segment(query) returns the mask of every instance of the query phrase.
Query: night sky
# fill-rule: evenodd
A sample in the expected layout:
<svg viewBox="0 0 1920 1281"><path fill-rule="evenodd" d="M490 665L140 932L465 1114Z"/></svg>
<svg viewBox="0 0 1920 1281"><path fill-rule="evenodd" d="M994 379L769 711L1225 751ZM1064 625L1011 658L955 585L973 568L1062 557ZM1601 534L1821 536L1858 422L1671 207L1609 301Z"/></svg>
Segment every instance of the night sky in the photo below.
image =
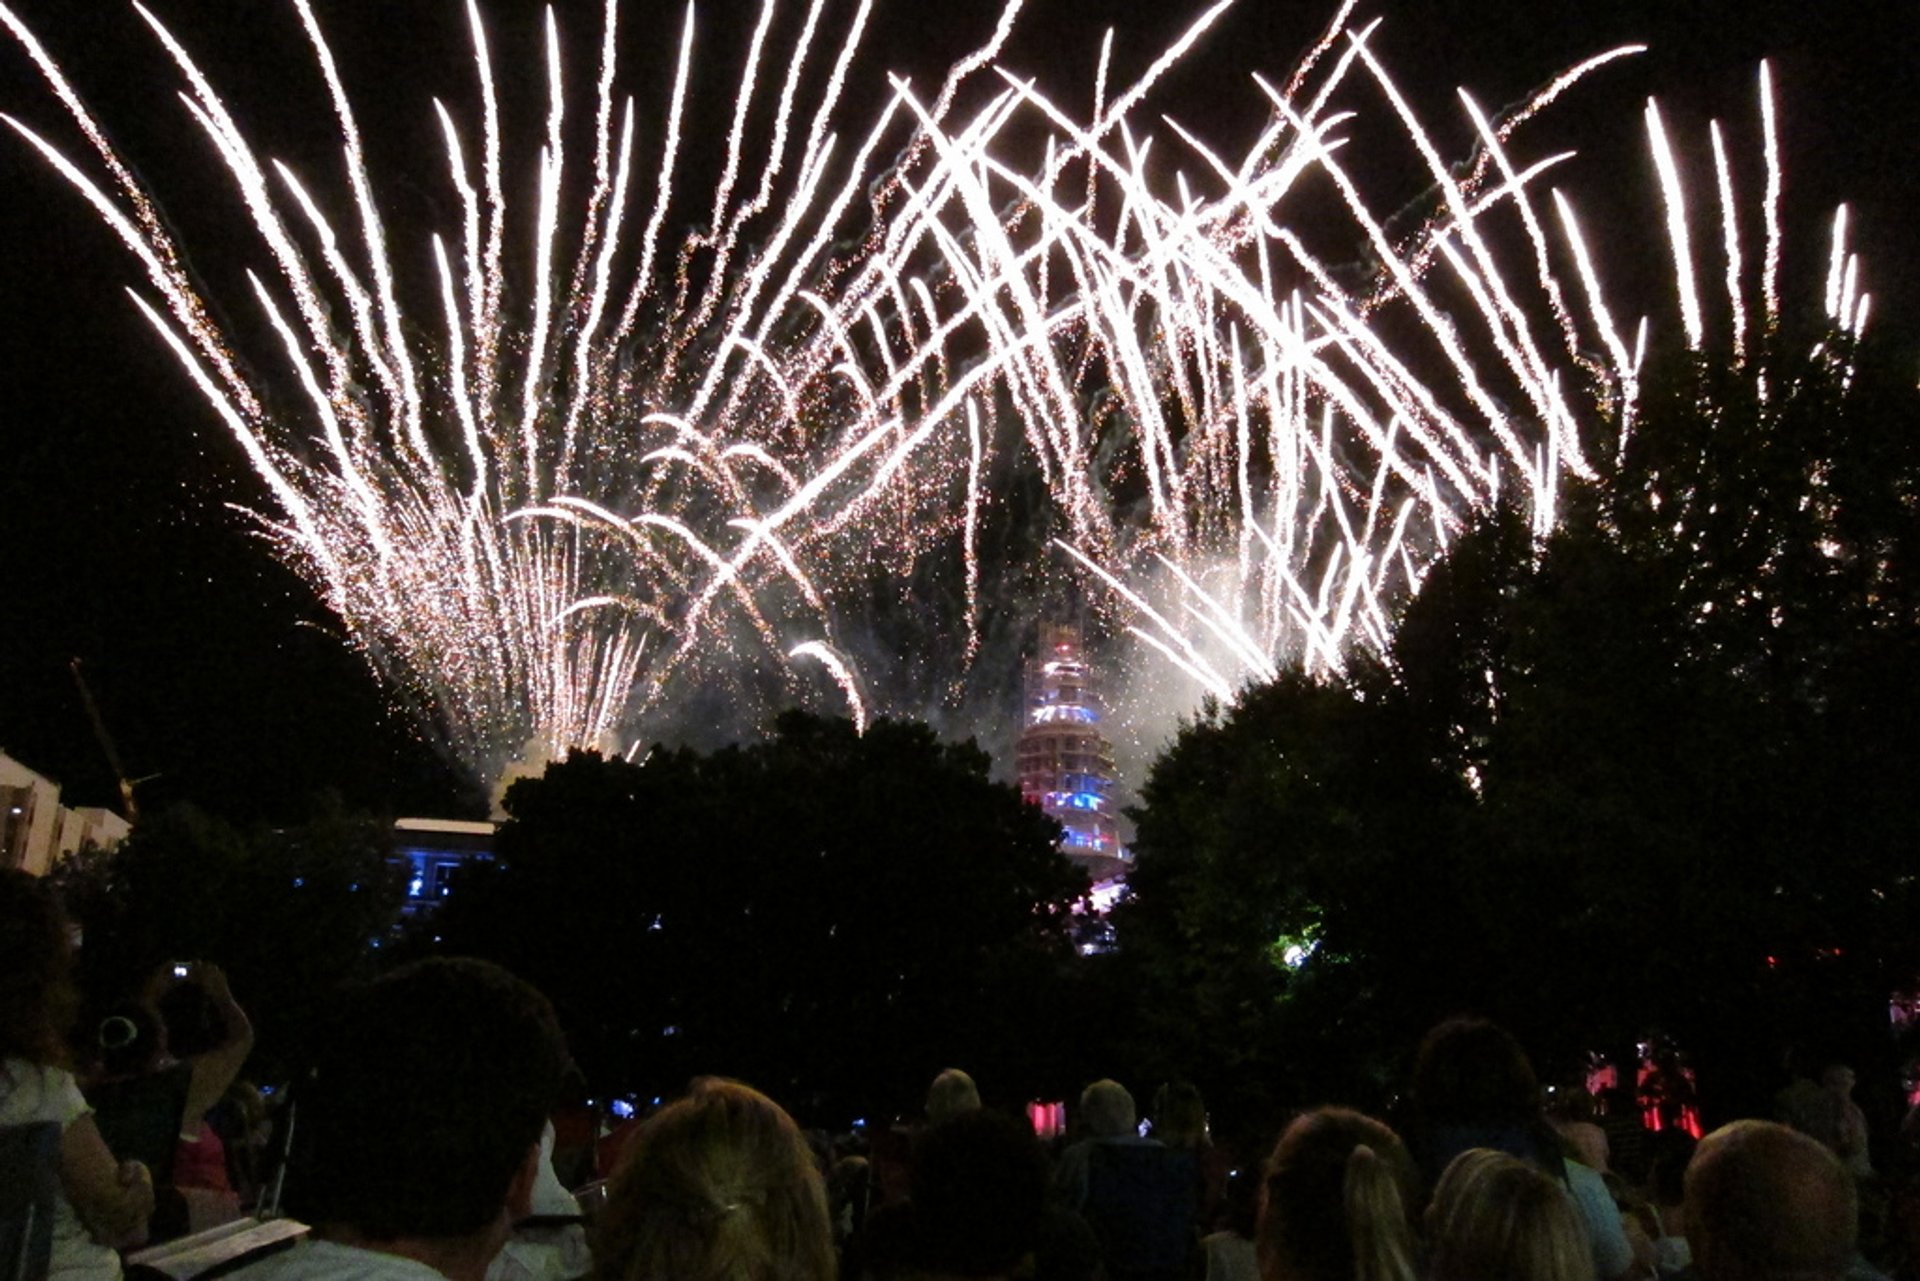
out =
<svg viewBox="0 0 1920 1281"><path fill-rule="evenodd" d="M277 563L229 503L258 500L259 488L231 441L123 293L138 269L81 201L10 133L0 139L0 728L0 747L65 784L68 804L111 803L113 785L66 666L81 656L112 732L147 804L187 798L239 818L292 818L324 787L377 810L446 813L474 802L452 770L415 736L305 588ZM1634 39L1653 50L1600 72L1535 129L1529 155L1569 142L1583 152L1564 180L1606 257L1633 256L1659 210L1639 116L1648 93L1659 95L1675 136L1703 150L1706 117L1726 117L1737 138L1757 135L1752 68L1761 55L1775 59L1788 181L1790 285L1817 271L1832 204L1849 200L1879 324L1913 334L1920 306L1913 213L1920 198L1920 11L1912 4L1626 0L1521 4L1479 0L1383 0L1360 11L1387 18L1375 47L1436 121L1457 122L1449 90L1463 84L1489 109L1509 102L1579 57ZM130 5L14 0L149 183L235 328L258 323L236 271L265 257L174 93L179 79ZM395 255L425 252L427 232L452 226L429 98L472 96L463 9L457 0L316 0L360 116ZM263 152L288 159L316 184L335 182L337 145L325 96L290 5L266 0L157 0L153 7L189 45ZM1166 81L1154 104L1200 134L1232 145L1265 119L1251 70L1282 78L1335 6L1242 0L1187 66ZM1165 45L1199 5L1030 0L1005 62L1084 111L1102 29L1116 27L1116 82ZM930 86L950 59L983 40L997 10L963 0L936 6L897 0L877 20L854 84L900 69ZM690 165L711 175L754 8L734 1L703 5L702 75L689 108ZM623 88L640 98L644 138L664 109L681 6L629 0L622 11ZM509 119L537 130L542 109L534 40L538 8L524 0L491 0L494 47ZM0 42L0 109L53 132L78 155L58 109L18 48ZM559 6L579 119L586 119L600 5L567 0ZM843 130L865 120L855 94Z"/></svg>

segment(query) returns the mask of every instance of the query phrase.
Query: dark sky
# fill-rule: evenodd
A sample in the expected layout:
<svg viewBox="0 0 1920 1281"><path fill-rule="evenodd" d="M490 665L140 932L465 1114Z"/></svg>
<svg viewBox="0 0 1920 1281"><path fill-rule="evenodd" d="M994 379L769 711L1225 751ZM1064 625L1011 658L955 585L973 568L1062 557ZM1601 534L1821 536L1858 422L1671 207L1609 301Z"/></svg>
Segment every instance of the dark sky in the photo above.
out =
<svg viewBox="0 0 1920 1281"><path fill-rule="evenodd" d="M337 639L338 629L228 506L259 497L233 446L123 294L136 268L80 201L11 135L0 137L0 675L0 746L66 784L70 803L107 803L113 786L66 667L81 655L131 774L158 775L141 793L151 803L186 798L238 816L291 817L323 786L361 804L406 812L450 810L462 789ZM1789 206L1799 231L1824 220L1836 200L1850 200L1881 320L1910 329L1919 304L1912 226L1920 185L1920 113L1911 79L1920 65L1920 27L1912 5L1664 0L1504 3L1487 0L1406 0L1362 9L1387 20L1376 46L1438 120L1455 120L1447 90L1463 83L1489 108L1505 103L1579 57L1631 39L1652 44L1651 53L1605 71L1543 124L1537 137L1578 143L1583 156L1566 181L1603 240L1628 244L1656 213L1638 116L1649 91L1660 95L1676 133L1699 144L1710 113L1752 133L1754 60L1774 57L1784 111ZM205 274L220 280L259 256L174 94L178 79L129 5L15 0L156 190ZM416 243L446 219L428 98L465 95L471 76L458 0L317 1L369 136L386 217ZM328 173L335 135L291 7L268 0L161 0L153 6L190 45L261 146L310 174ZM1242 0L1185 70L1169 79L1155 103L1204 136L1237 139L1265 115L1245 72L1282 75L1334 6ZM1117 28L1116 79L1164 45L1198 4L1031 0L1007 60L1068 103L1083 103L1102 29ZM924 84L989 28L992 12L967 0L935 5L898 0L883 9L858 76L903 68ZM718 138L752 6L704 4L702 51L713 60L690 111L690 134ZM647 106L661 103L681 7L631 0L623 8L625 83ZM0 45L0 109L58 131L58 111L11 42ZM538 82L511 67L534 33L535 5L493 0L495 49L512 99ZM584 90L600 6L569 0L559 7L577 87ZM255 313L224 284L216 291L245 325ZM1801 273L1819 241L1799 235ZM529 97L516 118L536 122L541 107Z"/></svg>

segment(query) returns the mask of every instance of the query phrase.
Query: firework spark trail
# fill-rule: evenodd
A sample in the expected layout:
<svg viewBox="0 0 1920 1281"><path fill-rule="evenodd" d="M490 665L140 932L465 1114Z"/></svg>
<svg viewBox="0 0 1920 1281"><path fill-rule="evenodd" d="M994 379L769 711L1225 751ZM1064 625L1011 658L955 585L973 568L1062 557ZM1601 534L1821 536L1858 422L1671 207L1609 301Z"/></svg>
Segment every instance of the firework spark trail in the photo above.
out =
<svg viewBox="0 0 1920 1281"><path fill-rule="evenodd" d="M788 651L788 658L795 659L805 657L817 660L826 668L845 695L856 731L863 734L867 726L867 712L852 670L843 658L830 647L820 641L807 641Z"/></svg>
<svg viewBox="0 0 1920 1281"><path fill-rule="evenodd" d="M1338 674L1352 645L1386 646L1397 606L1468 517L1515 490L1545 529L1563 471L1586 474L1585 449L1630 431L1651 320L1625 341L1568 196L1553 189L1554 230L1535 213L1540 176L1567 158L1523 156L1523 123L1632 46L1588 58L1497 119L1458 95L1478 143L1466 165L1449 163L1345 6L1279 88L1253 77L1271 115L1237 159L1167 119L1200 172L1165 174L1143 120L1156 85L1227 12L1229 0L1208 7L1133 80L1109 92L1112 34L1100 45L1091 115L1083 122L999 61L1021 4L1015 0L927 101L896 79L854 144L841 142L839 114L873 0L835 33L811 0L793 40L766 0L745 51L717 182L690 198L682 163L697 19L688 8L659 136L637 139L635 100L618 101L615 2L605 5L592 106L590 175L569 177L567 93L551 13L544 28L547 110L531 208L509 210L493 55L477 2L466 6L481 101L476 175L454 114L435 101L460 228L423 238L435 275L432 336L409 316L393 264L408 248L382 224L360 128L310 0L293 0L338 125L353 232L335 230L324 193L260 153L175 36L138 10L190 87L184 101L241 195L273 268L248 280L306 409L291 414L240 370L148 197L54 62L3 3L0 13L109 174L103 185L14 117L5 118L94 208L139 260L160 304L135 298L261 475L272 500L259 519L387 679L432 716L462 760L487 775L530 742L544 755L608 738L695 683L746 689L743 672L766 671L788 698L806 691L797 660L824 664L861 725L877 709L838 626L878 563L902 580L951 554L964 603L962 669L979 652L990 508L1003 475L1038 475L1053 506L1033 549L1095 587L1108 619L1216 697L1295 661ZM1373 98L1432 187L1428 214L1410 234L1391 230L1406 193L1369 194L1347 136ZM1673 145L1651 103L1646 120L1668 214L1682 335L1695 350L1708 342ZM1763 67L1762 329L1778 326L1779 166L1771 84ZM1716 126L1711 132L1734 352L1747 346L1733 168ZM1834 228L1825 302L1838 327L1857 333L1869 309L1841 213ZM1346 223L1297 227L1288 213L1296 193L1333 193ZM631 211L643 147L659 156L650 212ZM662 243L666 220L692 198L701 221L678 245ZM1004 86L963 108L964 88L990 70ZM775 87L759 83L768 48L789 49ZM1037 165L1009 158L1036 127L1045 137ZM1577 306L1554 272L1566 250L1580 282ZM1372 262L1366 280L1340 265L1356 252ZM847 240L864 194L873 220Z"/></svg>
<svg viewBox="0 0 1920 1281"><path fill-rule="evenodd" d="M1725 283L1731 315L1731 337L1733 357L1736 363L1743 361L1746 353L1746 313L1741 284L1742 273L1738 219L1739 208L1734 193L1732 171L1718 121L1712 121L1709 126L1718 189L1722 213L1722 243L1726 251L1727 263Z"/></svg>
<svg viewBox="0 0 1920 1281"><path fill-rule="evenodd" d="M1457 282L1468 288L1476 302L1466 314L1484 321L1500 355L1492 362L1482 353L1452 358L1470 395L1485 410L1489 402L1475 394L1475 385L1487 370L1511 377L1538 406L1545 426L1535 426L1541 440L1525 455L1516 437L1506 448L1515 465L1512 470L1529 490L1538 528L1547 528L1562 468L1577 460L1580 433L1558 391L1562 379L1576 384L1585 380L1594 386L1594 403L1611 408L1611 418L1624 438L1638 395L1638 377L1647 328L1642 320L1642 335L1634 351L1628 351L1604 304L1595 267L1578 235L1571 207L1563 195L1555 191L1555 203L1572 246L1593 314L1583 322L1596 327L1611 357L1611 373L1595 383L1599 370L1589 361L1580 361L1572 337L1566 345L1577 360L1575 369L1552 369L1535 348L1507 345L1507 338L1524 335L1523 313L1502 297L1507 291L1499 265L1487 250L1475 250L1477 272L1452 253L1452 239L1476 246L1475 224L1499 203L1463 204L1449 193L1445 167L1427 156L1436 184L1451 198L1448 219L1438 219L1427 232L1428 245L1404 260L1414 263L1430 251L1451 264ZM1699 349L1705 338L1705 327L1693 280L1693 252L1684 239L1684 210L1670 144L1654 109L1649 108L1649 128L1667 197L1682 324L1689 345ZM1507 163L1500 147L1501 134L1487 139L1486 154L1499 164L1506 186L1495 194L1519 210L1534 248L1534 272L1516 271L1515 281L1548 295L1549 309L1568 333L1573 318L1549 269L1543 230L1526 207L1523 178ZM1392 397L1391 387L1418 388L1409 399L1390 399L1394 424L1445 421L1429 391L1412 378L1385 347L1368 353L1373 370L1362 377L1377 393ZM1315 596L1300 590L1298 574L1268 574L1261 580L1243 568L1226 589L1230 601L1205 601L1213 615L1265 616L1266 607L1246 598L1246 593L1260 591L1261 585L1282 582L1315 619L1330 616L1325 606L1332 585L1329 577ZM1865 312L1854 299L1860 263L1845 248L1845 219L1838 215L1828 277L1828 311L1840 329L1858 334ZM1737 343L1743 331L1743 298L1740 283L1740 209L1735 208L1731 181L1721 181L1722 249L1728 260L1728 306ZM1438 318L1439 306L1422 303L1434 287L1424 272L1405 269L1384 236L1374 236L1380 258L1394 275L1394 294L1426 315ZM1772 100L1763 72L1761 103L1766 131L1764 162L1768 168L1768 203L1764 209L1768 231L1768 264L1778 258L1778 157L1774 151ZM1365 596L1383 595L1384 580L1367 580L1363 571L1367 541L1344 523L1344 508L1336 503L1324 509L1339 519L1343 537L1330 543L1333 555L1348 554L1350 582L1365 588ZM1498 471L1488 471L1485 490L1462 490L1454 495L1431 494L1427 504L1438 518L1453 510L1492 502ZM1294 137L1319 152L1317 162L1324 172L1337 169L1331 150L1313 129L1313 119L1294 112ZM1171 307L1157 318L1163 329L1176 331L1186 343L1197 331L1204 347L1204 327L1192 314ZM1347 302L1324 273L1313 273L1302 249L1295 257L1322 286L1321 307L1343 310ZM1380 224L1360 201L1356 183L1342 182L1342 193L1350 201L1357 223L1372 233ZM1405 552L1405 516L1410 513L1402 500L1402 514L1394 520L1394 548L1374 560L1383 567ZM1183 250L1172 256L1187 269L1199 269L1220 261L1203 250ZM1446 462L1446 453L1433 448L1428 437L1420 451L1404 459L1412 466ZM1242 187L1217 198L1216 209L1229 209L1239 202L1252 202ZM1365 509L1370 535L1380 508L1380 492L1376 489ZM1207 594L1184 572L1179 575L1179 595ZM1448 326L1430 325L1431 333L1450 349L1457 340ZM1269 344L1259 348L1267 357L1304 348L1304 344ZM1324 456L1316 460L1322 474L1344 474L1347 468ZM1337 380L1315 370L1316 392L1331 394ZM1213 280L1203 287L1226 291L1237 287L1241 276L1228 280ZM1406 111L1400 111L1408 132L1419 143L1419 123ZM1377 613L1363 611L1369 636L1380 636ZM1335 648L1308 636L1308 648L1330 656ZM1134 226L1150 235L1156 224L1151 217L1139 217ZM1190 212L1187 200L1161 203L1164 208ZM1203 547L1186 547L1193 564L1205 557ZM1198 431L1211 409L1201 409L1190 426ZM1232 218L1222 214L1212 220L1215 227L1229 227ZM1408 563L1405 586L1412 587L1416 568ZM1280 219L1262 214L1258 222L1268 228ZM1260 281L1270 277L1264 259L1260 259ZM1165 610L1150 616L1165 629ZM1767 300L1768 316L1778 314L1778 303ZM1348 426L1363 426L1365 419L1356 413ZM1350 588L1337 594L1352 602L1354 591ZM1356 342L1347 355L1368 350ZM1469 104L1484 134L1484 120ZM1262 407L1276 418L1277 404ZM1331 616L1344 619L1345 604ZM1260 672L1260 665L1243 665L1249 672ZM1483 425L1500 429L1498 418ZM1289 110L1287 102L1276 102L1283 113ZM1366 332L1357 324L1345 332ZM1212 165L1216 174L1224 170L1223 165ZM1385 86L1384 75L1376 75L1380 85ZM1589 423L1588 431L1604 424ZM1770 274L1765 289L1773 288ZM1286 236L1276 236L1296 247Z"/></svg>
<svg viewBox="0 0 1920 1281"><path fill-rule="evenodd" d="M317 21L303 3L299 11L333 97L375 286L363 288L330 225L290 171L279 170L353 316L353 349L332 342L319 295L240 129L179 42L142 12L194 87L193 112L242 190L308 332L297 338L263 286L258 295L311 402L339 475L298 467L280 444L282 427L245 396L250 389L222 366L228 390L206 383L186 347L152 316L240 440L293 526L289 555L314 569L318 587L387 674L439 703L457 749L484 768L518 747L515 725L546 735L548 750L599 737L632 685L638 649L618 622L579 632L564 588L582 575L577 542L555 542L497 522L542 497L545 393L561 363L550 355L549 325L567 325L569 309L546 292L555 264L564 100L553 31L548 31L550 112L534 226L536 280L518 415L502 414L506 210L498 117L484 25L475 5L469 11L483 102L483 198L474 192L453 118L436 103L465 217L467 315L463 320L445 240L433 239L447 329L448 386L472 487L462 494L425 441L383 234L373 210L357 128ZM599 92L597 173L574 279L592 281L571 341L573 390L563 435L570 444L594 385L606 386L613 345L595 350L626 187L632 116L623 129L620 162L608 181L607 104L612 78L611 5ZM598 508L607 527L665 529L712 571L709 586L733 586L769 646L773 629L756 610L744 563L761 548L815 610L825 607L800 564L731 473L735 459L749 459L784 478L791 492L805 457L784 463L750 440L718 451L718 466L706 469L733 511L725 525L747 530L748 555L731 562L672 515L646 512L629 520ZM171 243L150 215L129 221L62 156L30 136L140 255L175 311L191 318L199 302L170 263ZM379 453L380 485L367 483L339 421L352 420L356 444L366 444L362 389L352 383L355 352L371 369L414 456ZM692 34L690 17L673 95L661 188L630 299L648 296L652 251L668 206ZM835 62L828 98L810 124L802 194L818 186L832 148L824 127L852 56L850 43ZM767 204L786 149L778 145L751 203L732 212L713 277L718 282L739 229ZM665 586L691 592L694 576L651 545L642 563ZM716 228L727 218L745 108L713 207ZM668 612L644 595L603 593L587 598L659 619ZM224 356L217 333L188 324L203 355ZM781 136L805 52L802 48L780 101ZM144 212L146 199L108 151L115 176ZM62 95L100 150L101 137L70 92ZM328 371L324 387L311 376L307 350L317 350ZM597 260L589 253L605 203L604 244ZM355 548L370 545L377 564L349 564ZM734 322L721 351L748 344ZM824 246L832 217L810 241L810 256ZM697 325L676 336L682 349L699 338ZM593 405L591 427L605 428L605 406ZM791 238L803 224L790 215L779 230ZM324 502L336 488L352 496L349 504ZM801 291L781 280L782 305ZM779 318L777 309L760 319L762 333ZM497 684L496 707L478 690ZM568 689L569 670L587 689ZM858 189L857 171L841 189Z"/></svg>
<svg viewBox="0 0 1920 1281"><path fill-rule="evenodd" d="M248 389L231 363L231 357L189 280L150 200L116 153L95 118L40 42L9 7L0 3L0 19L31 58L106 169L129 206L137 231L127 226L125 216L64 157L53 151L10 115L0 117L36 147L91 201L148 269L150 281L167 302L180 326L190 335L201 356L214 365L224 388L249 414L258 412Z"/></svg>
<svg viewBox="0 0 1920 1281"><path fill-rule="evenodd" d="M1645 111L1645 119L1666 209L1668 234L1679 292L1682 320L1689 347L1697 351L1703 343L1704 331L1696 283L1685 199L1678 171L1657 104L1649 99Z"/></svg>

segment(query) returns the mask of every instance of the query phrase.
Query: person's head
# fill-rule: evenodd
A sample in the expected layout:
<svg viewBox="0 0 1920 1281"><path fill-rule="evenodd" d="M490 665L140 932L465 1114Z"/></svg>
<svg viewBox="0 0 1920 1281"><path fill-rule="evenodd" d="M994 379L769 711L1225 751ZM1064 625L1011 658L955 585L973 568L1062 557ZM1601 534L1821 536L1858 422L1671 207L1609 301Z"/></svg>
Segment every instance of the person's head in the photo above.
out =
<svg viewBox="0 0 1920 1281"><path fill-rule="evenodd" d="M640 1127L612 1181L596 1232L596 1277L608 1281L832 1281L834 1266L832 1235L822 1177L797 1126L777 1104L744 1084L705 1077L685 1096L657 1112Z"/></svg>
<svg viewBox="0 0 1920 1281"><path fill-rule="evenodd" d="M891 1126L872 1131L869 1138L869 1154L871 1185L876 1204L889 1205L906 1200L909 1195L909 1182L912 1159L912 1135L905 1127Z"/></svg>
<svg viewBox="0 0 1920 1281"><path fill-rule="evenodd" d="M1647 1187L1657 1205L1676 1206L1684 1203L1684 1175L1697 1147L1697 1141L1683 1129L1671 1127L1649 1136L1649 1149Z"/></svg>
<svg viewBox="0 0 1920 1281"><path fill-rule="evenodd" d="M200 983L188 980L173 983L158 997L157 1012L165 1028L167 1051L178 1059L189 1059L206 1053L221 1045L228 1035L226 1020L213 998Z"/></svg>
<svg viewBox="0 0 1920 1281"><path fill-rule="evenodd" d="M1787 1127L1767 1121L1744 1120L1719 1128L1701 1141L1686 1172L1687 1236L1696 1271L1707 1281L1836 1281L1846 1273L1856 1248L1857 1194L1853 1180L1826 1146Z"/></svg>
<svg viewBox="0 0 1920 1281"><path fill-rule="evenodd" d="M1109 1138L1124 1137L1137 1131L1136 1105L1130 1093L1117 1081L1102 1079L1087 1086L1081 1095L1079 1103L1081 1125L1089 1136L1095 1138Z"/></svg>
<svg viewBox="0 0 1920 1281"><path fill-rule="evenodd" d="M982 1105L975 1083L969 1074L959 1068L948 1068L939 1073L933 1080L928 1091L925 1108L929 1124L935 1124L962 1113L980 1109Z"/></svg>
<svg viewBox="0 0 1920 1281"><path fill-rule="evenodd" d="M837 1238L850 1229L857 1231L863 1219L871 1185L871 1168L866 1157L858 1155L843 1155L836 1160L824 1177L831 1218Z"/></svg>
<svg viewBox="0 0 1920 1281"><path fill-rule="evenodd" d="M111 1007L98 1025L95 1035L95 1047L102 1072L109 1078L122 1078L142 1075L158 1068L168 1051L168 1041L164 1024L151 1007L139 1001L123 1001Z"/></svg>
<svg viewBox="0 0 1920 1281"><path fill-rule="evenodd" d="M1430 1281L1594 1281L1594 1264L1585 1231L1566 1188L1537 1167L1505 1153L1484 1149L1471 1149L1454 1158L1442 1176L1426 1215Z"/></svg>
<svg viewBox="0 0 1920 1281"><path fill-rule="evenodd" d="M1230 1169L1225 1186L1221 1215L1221 1227L1251 1242L1256 1236L1264 1172L1262 1167L1256 1165Z"/></svg>
<svg viewBox="0 0 1920 1281"><path fill-rule="evenodd" d="M541 993L495 964L466 958L420 961L343 995L317 1039L309 1075L297 1085L287 1211L325 1231L348 1233L375 1243L407 1239L455 1241L499 1231L526 1212L542 1129L559 1088L568 1055L552 1008Z"/></svg>
<svg viewBox="0 0 1920 1281"><path fill-rule="evenodd" d="M953 1117L925 1131L915 1146L911 1190L918 1262L930 1274L969 1277L1003 1276L1012 1272L1033 1246L1046 1195L1045 1157L1029 1126L996 1113L976 1111Z"/></svg>
<svg viewBox="0 0 1920 1281"><path fill-rule="evenodd" d="M1415 1072L1414 1097L1422 1116L1431 1124L1517 1123L1535 1119L1540 1113L1539 1088L1532 1066L1520 1044L1506 1030L1485 1019L1459 1018L1444 1021L1429 1032L1420 1047Z"/></svg>
<svg viewBox="0 0 1920 1281"><path fill-rule="evenodd" d="M1185 1081L1174 1081L1162 1085L1156 1093L1153 1108L1153 1137L1170 1147L1197 1148L1205 1146L1208 1141L1207 1115L1203 1099L1197 1087Z"/></svg>
<svg viewBox="0 0 1920 1281"><path fill-rule="evenodd" d="M1840 1098L1850 1098L1856 1082L1855 1073L1850 1066L1840 1063L1833 1063L1825 1066L1820 1073L1820 1083L1826 1090Z"/></svg>
<svg viewBox="0 0 1920 1281"><path fill-rule="evenodd" d="M1410 1281L1414 1274L1414 1246L1406 1208L1416 1202L1417 1178L1411 1158L1399 1138L1382 1123L1347 1109L1323 1108L1299 1117L1283 1132L1267 1164L1256 1239L1262 1281Z"/></svg>
<svg viewBox="0 0 1920 1281"><path fill-rule="evenodd" d="M1599 1114L1598 1099L1581 1083L1560 1088L1548 1112L1558 1120L1570 1122L1593 1122Z"/></svg>
<svg viewBox="0 0 1920 1281"><path fill-rule="evenodd" d="M1561 1122L1556 1128L1560 1146L1564 1154L1595 1171L1605 1173L1610 1170L1610 1142L1604 1130L1592 1122Z"/></svg>
<svg viewBox="0 0 1920 1281"><path fill-rule="evenodd" d="M63 1065L68 1062L63 1037L76 1011L76 995L71 980L71 952L66 922L54 889L41 878L17 869L0 869L0 1057L15 1057L42 1064Z"/></svg>

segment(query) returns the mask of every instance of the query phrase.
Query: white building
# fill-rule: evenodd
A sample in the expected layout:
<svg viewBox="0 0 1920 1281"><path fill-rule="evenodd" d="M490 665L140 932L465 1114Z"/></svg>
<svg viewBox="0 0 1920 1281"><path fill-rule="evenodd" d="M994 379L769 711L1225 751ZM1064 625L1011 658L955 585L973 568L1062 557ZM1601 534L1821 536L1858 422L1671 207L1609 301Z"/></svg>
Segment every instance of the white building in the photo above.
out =
<svg viewBox="0 0 1920 1281"><path fill-rule="evenodd" d="M72 853L89 843L110 849L126 837L131 828L125 819L110 810L98 807L67 808L60 804L60 784L32 770L0 749L0 867L20 868L38 876L45 874L59 857Z"/></svg>

